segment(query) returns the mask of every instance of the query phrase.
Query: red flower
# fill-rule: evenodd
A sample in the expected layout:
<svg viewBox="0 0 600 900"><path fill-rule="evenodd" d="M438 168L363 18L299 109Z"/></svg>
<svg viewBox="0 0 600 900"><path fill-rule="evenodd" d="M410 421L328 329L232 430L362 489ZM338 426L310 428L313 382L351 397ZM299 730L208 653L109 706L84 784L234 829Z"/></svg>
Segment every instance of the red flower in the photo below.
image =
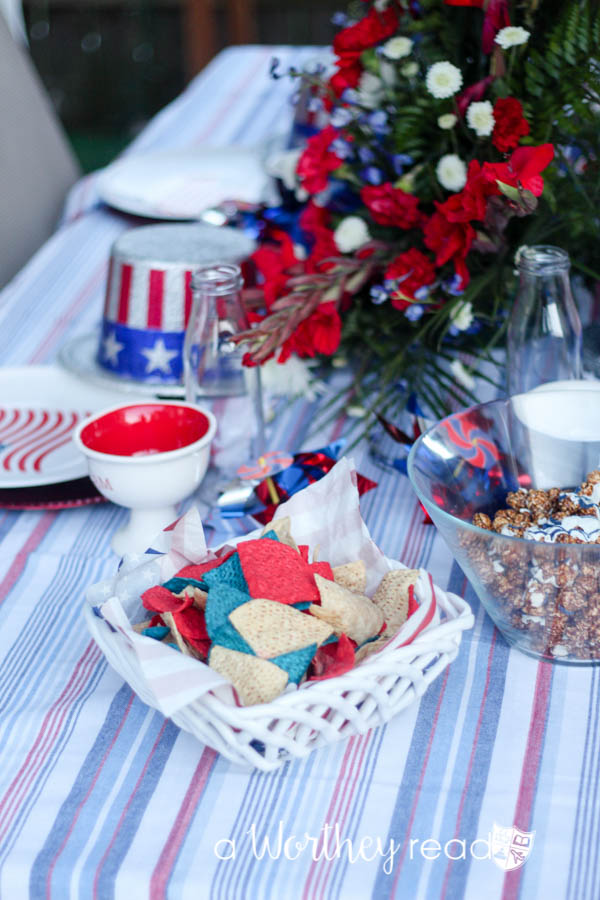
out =
<svg viewBox="0 0 600 900"><path fill-rule="evenodd" d="M483 170L485 177L492 181L498 181L509 186L520 187L531 192L538 198L543 192L543 180L539 174L549 165L554 156L554 146L548 143L535 147L518 147L512 154L508 162L496 164L484 163Z"/></svg>
<svg viewBox="0 0 600 900"><path fill-rule="evenodd" d="M436 254L435 265L440 267L452 259L456 274L461 278L461 290L468 284L469 276L465 263L465 259L475 236L474 230L470 224L466 223L449 221L438 206L438 211L434 213L428 221L424 229L425 245Z"/></svg>
<svg viewBox="0 0 600 900"><path fill-rule="evenodd" d="M339 32L333 40L333 49L337 56L349 61L349 57L358 57L366 49L371 47L392 36L397 30L399 19L396 9L389 7L380 13L373 7L364 18Z"/></svg>
<svg viewBox="0 0 600 900"><path fill-rule="evenodd" d="M284 362L294 353L301 357L313 357L317 354L332 355L338 348L341 336L341 320L334 302L328 302L322 304L307 318L298 325L292 335L283 343L277 362Z"/></svg>
<svg viewBox="0 0 600 900"><path fill-rule="evenodd" d="M342 65L340 60L337 72L329 79L329 85L337 97L341 97L346 89L353 89L357 87L363 70L359 62L355 62L348 65Z"/></svg>
<svg viewBox="0 0 600 900"><path fill-rule="evenodd" d="M494 39L499 30L506 26L510 25L510 21L507 0L445 0L447 5L456 6L465 6L485 9L485 15L482 36L482 48L485 53L490 53L494 48Z"/></svg>
<svg viewBox="0 0 600 900"><path fill-rule="evenodd" d="M305 207L299 217L299 223L300 227L312 241L311 253L307 265L307 271L314 271L314 264L325 258L340 255L340 251L335 243L333 231L328 227L331 217L329 210L316 204L311 200Z"/></svg>
<svg viewBox="0 0 600 900"><path fill-rule="evenodd" d="M398 285L391 295L392 306L400 310L405 310L410 304L416 300L415 294L420 288L427 287L434 283L436 276L435 269L430 259L417 249L413 248L395 258L385 272L385 280L398 280Z"/></svg>
<svg viewBox="0 0 600 900"><path fill-rule="evenodd" d="M443 204L437 204L437 209L449 222L458 223L465 223L477 220L482 222L485 218L487 197L499 194L499 190L496 184L485 177L483 170L478 161L472 160L468 166L467 182L464 189L448 198Z"/></svg>
<svg viewBox="0 0 600 900"><path fill-rule="evenodd" d="M271 236L279 243L273 244L264 244L255 251L252 258L258 270L264 279L263 290L267 309L280 296L281 290L286 284L291 269L301 262L296 258L292 239L284 231L274 230Z"/></svg>
<svg viewBox="0 0 600 900"><path fill-rule="evenodd" d="M523 116L522 104L515 98L510 97L503 99L497 99L493 109L495 124L492 136L492 142L497 149L504 153L515 148L518 144L521 137L529 133L529 124Z"/></svg>
<svg viewBox="0 0 600 900"><path fill-rule="evenodd" d="M356 88L363 70L360 61L360 56L364 50L390 37L395 33L398 23L398 16L396 10L389 8L380 13L373 9L361 20L338 33L333 42L333 49L339 58L336 62L338 71L332 76L329 83L336 96L340 97L347 88Z"/></svg>
<svg viewBox="0 0 600 900"><path fill-rule="evenodd" d="M361 198L369 210L375 222L379 224L409 229L421 225L423 221L423 217L418 208L419 201L417 197L398 188L394 188L390 182L377 186L365 186L361 191Z"/></svg>
<svg viewBox="0 0 600 900"><path fill-rule="evenodd" d="M332 142L337 136L338 132L333 126L329 125L317 134L309 138L306 147L299 160L297 167L297 173L304 187L309 194L316 194L326 188L329 174L342 164L342 159L329 149Z"/></svg>

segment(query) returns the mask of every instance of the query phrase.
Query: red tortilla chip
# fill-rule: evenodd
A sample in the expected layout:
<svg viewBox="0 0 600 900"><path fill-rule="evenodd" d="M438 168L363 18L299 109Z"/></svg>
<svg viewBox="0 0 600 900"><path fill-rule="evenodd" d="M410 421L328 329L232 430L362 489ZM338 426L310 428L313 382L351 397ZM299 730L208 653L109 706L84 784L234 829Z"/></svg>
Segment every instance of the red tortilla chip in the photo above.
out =
<svg viewBox="0 0 600 900"><path fill-rule="evenodd" d="M329 580L334 581L334 576L331 565L325 561L320 561L309 564L309 568L313 574L318 574L322 577Z"/></svg>
<svg viewBox="0 0 600 900"><path fill-rule="evenodd" d="M190 578L201 582L204 573L213 569L220 565L234 553L234 550L229 550L222 556L216 559L213 559L203 563L197 564L191 564L186 566L176 573L175 577L186 578Z"/></svg>
<svg viewBox="0 0 600 900"><path fill-rule="evenodd" d="M173 593L163 586L154 586L145 591L141 596L144 607L150 611L158 613L167 612L176 612L188 605L188 598L176 597Z"/></svg>
<svg viewBox="0 0 600 900"><path fill-rule="evenodd" d="M308 680L323 680L341 675L353 668L355 664L355 644L345 634L341 634L337 642L326 644L318 649L310 666Z"/></svg>
<svg viewBox="0 0 600 900"><path fill-rule="evenodd" d="M309 567L295 550L285 544L271 540L258 539L242 542L237 546L243 573L247 583L250 596L254 598L266 599L288 604L309 601L319 603L320 595Z"/></svg>
<svg viewBox="0 0 600 900"><path fill-rule="evenodd" d="M408 601L407 618L411 616L415 612L419 609L419 605L415 598L414 593L414 585L410 584L408 590Z"/></svg>

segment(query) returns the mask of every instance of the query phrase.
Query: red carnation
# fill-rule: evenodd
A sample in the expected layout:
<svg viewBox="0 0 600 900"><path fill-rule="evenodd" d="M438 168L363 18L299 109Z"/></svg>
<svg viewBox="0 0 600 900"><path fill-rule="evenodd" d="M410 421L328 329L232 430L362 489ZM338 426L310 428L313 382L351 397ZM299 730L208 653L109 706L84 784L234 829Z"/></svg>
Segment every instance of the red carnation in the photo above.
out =
<svg viewBox="0 0 600 900"><path fill-rule="evenodd" d="M518 144L521 137L529 133L529 124L523 116L522 104L514 97L510 97L502 99L497 99L493 109L495 124L492 136L492 142L499 151L504 153L514 149Z"/></svg>
<svg viewBox="0 0 600 900"><path fill-rule="evenodd" d="M275 244L265 243L254 252L252 259L264 280L263 288L266 306L270 308L272 304L281 294L293 269L299 262L295 255L293 241L284 231L274 230L271 236L279 243Z"/></svg>
<svg viewBox="0 0 600 900"><path fill-rule="evenodd" d="M329 85L337 97L341 97L346 89L353 89L357 87L363 70L359 62L355 62L349 65L343 65L340 60L337 72L329 79Z"/></svg>
<svg viewBox="0 0 600 900"><path fill-rule="evenodd" d="M393 186L390 182L377 186L365 186L361 191L361 198L369 210L375 222L379 224L408 229L422 225L423 217L418 208L418 198L413 195Z"/></svg>
<svg viewBox="0 0 600 900"><path fill-rule="evenodd" d="M334 302L327 302L319 305L315 311L298 325L293 333L283 344L277 362L284 362L294 353L301 357L313 357L318 354L332 355L338 348L341 336L341 320Z"/></svg>
<svg viewBox="0 0 600 900"><path fill-rule="evenodd" d="M380 12L373 7L364 18L339 32L334 39L333 44L334 51L338 57L358 56L365 50L392 36L396 32L399 20L396 9L390 7Z"/></svg>
<svg viewBox="0 0 600 900"><path fill-rule="evenodd" d="M398 281L398 285L391 294L392 305L399 310L405 310L410 304L416 300L415 294L420 288L432 286L436 278L435 269L430 259L419 250L412 248L395 258L385 272L385 279Z"/></svg>
<svg viewBox="0 0 600 900"><path fill-rule="evenodd" d="M330 125L317 134L309 138L306 147L299 160L297 167L297 173L303 186L309 194L316 194L326 188L329 174L342 165L342 159L330 150L330 145L338 135L337 129Z"/></svg>
<svg viewBox="0 0 600 900"><path fill-rule="evenodd" d="M548 143L535 147L518 147L512 154L508 162L496 164L484 162L483 173L487 179L514 187L520 187L531 192L538 198L542 193L544 185L540 173L547 167L554 157L554 148L552 144Z"/></svg>
<svg viewBox="0 0 600 900"><path fill-rule="evenodd" d="M436 254L435 265L440 267L452 259L456 274L461 278L461 289L465 288L468 282L469 275L464 262L475 236L475 231L469 223L450 222L443 213L443 207L441 204L437 211L433 214L426 224L424 231L425 245Z"/></svg>
<svg viewBox="0 0 600 900"><path fill-rule="evenodd" d="M482 168L478 161L473 160L469 163L466 186L461 192L452 195L442 204L437 204L437 209L450 223L465 223L473 221L484 221L486 212L487 197L501 193L496 184L484 176Z"/></svg>

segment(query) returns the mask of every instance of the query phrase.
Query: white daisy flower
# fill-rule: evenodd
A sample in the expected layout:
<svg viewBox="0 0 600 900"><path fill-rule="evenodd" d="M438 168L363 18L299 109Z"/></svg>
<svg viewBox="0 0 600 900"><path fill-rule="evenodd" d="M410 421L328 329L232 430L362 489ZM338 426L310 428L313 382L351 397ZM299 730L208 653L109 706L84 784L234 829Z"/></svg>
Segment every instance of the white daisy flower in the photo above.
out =
<svg viewBox="0 0 600 900"><path fill-rule="evenodd" d="M466 331L471 325L474 319L473 308L471 302L464 301L456 304L451 311L449 318L458 331Z"/></svg>
<svg viewBox="0 0 600 900"><path fill-rule="evenodd" d="M439 116L437 120L437 124L441 129L446 130L452 129L454 127L458 120L457 116L453 113L447 113Z"/></svg>
<svg viewBox="0 0 600 900"><path fill-rule="evenodd" d="M448 61L442 61L433 64L427 71L426 80L426 87L429 93L438 99L443 99L452 96L460 90L463 82L462 71Z"/></svg>
<svg viewBox="0 0 600 900"><path fill-rule="evenodd" d="M363 72L360 77L357 94L357 99L360 104L368 109L375 109L380 105L384 90L384 86L382 80L377 76L369 72Z"/></svg>
<svg viewBox="0 0 600 900"><path fill-rule="evenodd" d="M312 401L325 390L324 384L315 377L310 368L316 365L315 360L303 360L293 353L285 363L279 363L273 358L260 365L262 387L266 394L274 396L285 396L290 398L302 396Z"/></svg>
<svg viewBox="0 0 600 900"><path fill-rule="evenodd" d="M419 72L419 67L416 62L412 61L405 64L401 69L401 74L405 77L409 78L414 76Z"/></svg>
<svg viewBox="0 0 600 900"><path fill-rule="evenodd" d="M496 35L494 41L504 49L508 49L512 47L526 44L531 33L519 26L508 26L501 29Z"/></svg>
<svg viewBox="0 0 600 900"><path fill-rule="evenodd" d="M459 360L453 360L450 366L451 371L457 383L470 390L474 389L475 381L473 377Z"/></svg>
<svg viewBox="0 0 600 900"><path fill-rule="evenodd" d="M388 40L381 48L383 55L390 59L397 60L409 56L412 50L413 42L410 38L403 36L397 36Z"/></svg>
<svg viewBox="0 0 600 900"><path fill-rule="evenodd" d="M337 247L342 253L350 253L362 246L371 238L366 224L363 219L357 216L348 216L343 219L334 231L334 240Z"/></svg>
<svg viewBox="0 0 600 900"><path fill-rule="evenodd" d="M446 190L454 192L460 191L466 185L467 175L467 168L465 162L455 154L446 154L440 158L436 167L436 175L439 182Z"/></svg>
<svg viewBox="0 0 600 900"><path fill-rule="evenodd" d="M495 122L492 105L490 101L481 101L471 103L468 108L466 114L467 124L475 131L478 136L483 137L491 135L494 128Z"/></svg>

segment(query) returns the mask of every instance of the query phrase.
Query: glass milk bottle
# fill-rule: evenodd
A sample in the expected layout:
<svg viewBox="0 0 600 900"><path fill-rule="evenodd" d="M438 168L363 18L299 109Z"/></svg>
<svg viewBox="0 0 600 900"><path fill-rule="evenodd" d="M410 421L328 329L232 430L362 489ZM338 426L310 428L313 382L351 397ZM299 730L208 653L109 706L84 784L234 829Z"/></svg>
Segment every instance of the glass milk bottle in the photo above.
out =
<svg viewBox="0 0 600 900"><path fill-rule="evenodd" d="M508 327L507 344L507 383L509 395L521 393L548 382L577 379L582 378L582 328L571 290L569 275L570 262L568 254L560 248L547 245L535 245L520 247L516 255L519 284Z"/></svg>
<svg viewBox="0 0 600 900"><path fill-rule="evenodd" d="M224 263L204 266L194 272L191 283L193 303L185 338L183 356L186 400L195 404L218 399L218 406L213 409L217 417L218 429L214 444L216 465L222 474L232 477L241 465L252 462L264 453L264 424L260 375L260 368L243 366L244 347L232 341L233 336L249 327L241 296L243 282L240 267L234 264Z"/></svg>

